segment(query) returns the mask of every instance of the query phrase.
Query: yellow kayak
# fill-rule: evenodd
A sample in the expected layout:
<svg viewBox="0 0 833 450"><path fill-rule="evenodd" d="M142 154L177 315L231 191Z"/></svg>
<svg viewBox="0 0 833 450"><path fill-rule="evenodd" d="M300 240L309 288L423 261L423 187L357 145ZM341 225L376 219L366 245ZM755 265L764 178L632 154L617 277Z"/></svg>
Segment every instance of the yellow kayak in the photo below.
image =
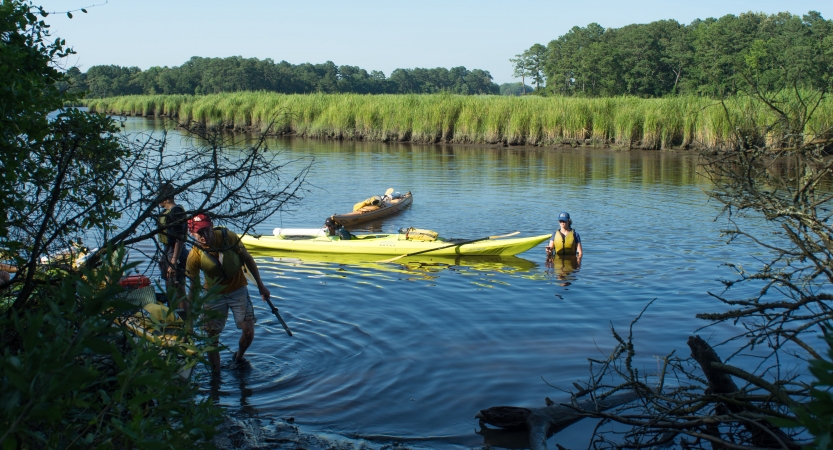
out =
<svg viewBox="0 0 833 450"><path fill-rule="evenodd" d="M486 271L490 270L508 273L529 271L539 266L535 262L515 256L463 256L459 255L449 256L435 256L429 253L397 259L396 263L404 266L423 267L444 267L457 266ZM261 259L258 264L284 263L317 265L322 264L347 265L378 269L382 268L389 269L390 265L378 264L380 256L369 254L348 254L285 252L278 250L253 247L247 250L253 257Z"/></svg>
<svg viewBox="0 0 833 450"><path fill-rule="evenodd" d="M479 240L470 243L466 240L446 240L438 239L429 241L407 239L405 234L368 234L358 235L349 240L341 240L336 237L320 236L311 237L295 236L264 236L256 237L244 235L241 240L247 247L296 252L342 254L361 254L398 256L422 251L427 256L453 256L457 255L468 256L498 255L507 256L519 254L536 246L550 238L549 234L529 237Z"/></svg>

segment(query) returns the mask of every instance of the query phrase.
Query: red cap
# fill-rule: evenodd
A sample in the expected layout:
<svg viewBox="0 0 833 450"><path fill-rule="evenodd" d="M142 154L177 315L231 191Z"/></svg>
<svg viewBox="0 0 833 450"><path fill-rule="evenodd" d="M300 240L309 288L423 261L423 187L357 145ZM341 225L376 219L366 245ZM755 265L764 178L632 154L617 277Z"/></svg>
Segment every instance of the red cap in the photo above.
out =
<svg viewBox="0 0 833 450"><path fill-rule="evenodd" d="M188 220L188 232L196 234L201 230L207 228L212 228L212 224L210 218L206 215L201 213Z"/></svg>

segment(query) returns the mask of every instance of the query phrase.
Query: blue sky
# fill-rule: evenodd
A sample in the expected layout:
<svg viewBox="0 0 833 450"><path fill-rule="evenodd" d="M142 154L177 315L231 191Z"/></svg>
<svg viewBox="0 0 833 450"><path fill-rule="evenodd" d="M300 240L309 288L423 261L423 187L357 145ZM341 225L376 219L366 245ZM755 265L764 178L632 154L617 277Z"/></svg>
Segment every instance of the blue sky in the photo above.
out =
<svg viewBox="0 0 833 450"><path fill-rule="evenodd" d="M364 1L360 0L229 1L199 0L112 0L98 6L72 0L34 1L50 12L63 12L85 7L89 13L74 12L71 20L64 14L51 15L48 19L54 34L63 38L79 53L70 60L84 71L92 65L110 64L141 67L180 65L192 56L214 57L241 56L294 63L333 61L337 65L353 65L369 70L382 70L388 77L395 68L466 66L490 71L496 83L515 82L509 58L536 43L546 44L576 26L585 26L593 21L607 28L671 18L686 24L694 20L752 11L770 14L785 11L799 15L815 9L827 19L833 18L833 1L829 0L705 0L693 1L645 0L641 1L589 0L580 1L546 0L509 1L483 0Z"/></svg>

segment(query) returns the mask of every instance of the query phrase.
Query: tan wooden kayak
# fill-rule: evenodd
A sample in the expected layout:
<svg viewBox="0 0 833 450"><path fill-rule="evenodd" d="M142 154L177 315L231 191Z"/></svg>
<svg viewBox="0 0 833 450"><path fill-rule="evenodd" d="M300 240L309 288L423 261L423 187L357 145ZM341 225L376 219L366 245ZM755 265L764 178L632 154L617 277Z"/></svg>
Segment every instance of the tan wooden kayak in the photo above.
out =
<svg viewBox="0 0 833 450"><path fill-rule="evenodd" d="M413 196L409 191L399 198L385 201L379 206L365 206L356 211L343 214L335 214L332 217L336 222L347 228L369 221L386 217L395 213L409 206L413 200Z"/></svg>

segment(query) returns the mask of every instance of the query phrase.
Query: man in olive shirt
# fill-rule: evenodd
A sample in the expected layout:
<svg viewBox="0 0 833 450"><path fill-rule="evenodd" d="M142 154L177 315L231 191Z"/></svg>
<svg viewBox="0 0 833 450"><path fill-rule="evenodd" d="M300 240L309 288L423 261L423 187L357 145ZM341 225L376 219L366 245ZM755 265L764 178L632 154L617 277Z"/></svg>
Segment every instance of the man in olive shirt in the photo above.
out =
<svg viewBox="0 0 833 450"><path fill-rule="evenodd" d="M204 287L222 286L218 298L206 304L204 309L220 312L220 318L208 321L205 325L206 331L212 336L217 336L224 329L230 308L238 329L242 330L238 349L234 355L235 362L245 362L244 353L253 341L255 317L247 286L247 282L243 269L244 265L253 277L257 285L259 293L264 301L270 299L270 292L263 283L255 262L235 233L223 228L214 228L209 217L204 214L199 214L188 220L188 232L198 244L192 247L188 255L186 266L186 274L190 281L188 298L192 305L195 294L200 287L200 272L203 272L205 279ZM209 352L208 358L214 372L220 371L220 357L218 352Z"/></svg>
<svg viewBox="0 0 833 450"><path fill-rule="evenodd" d="M186 300L185 277L186 256L187 252L185 247L187 231L185 209L174 201L174 185L165 182L160 189L159 207L165 211L158 217L158 226L161 231L157 236L158 241L164 246L159 264L160 271L164 280L166 293L168 297L168 305L172 308L187 310Z"/></svg>

